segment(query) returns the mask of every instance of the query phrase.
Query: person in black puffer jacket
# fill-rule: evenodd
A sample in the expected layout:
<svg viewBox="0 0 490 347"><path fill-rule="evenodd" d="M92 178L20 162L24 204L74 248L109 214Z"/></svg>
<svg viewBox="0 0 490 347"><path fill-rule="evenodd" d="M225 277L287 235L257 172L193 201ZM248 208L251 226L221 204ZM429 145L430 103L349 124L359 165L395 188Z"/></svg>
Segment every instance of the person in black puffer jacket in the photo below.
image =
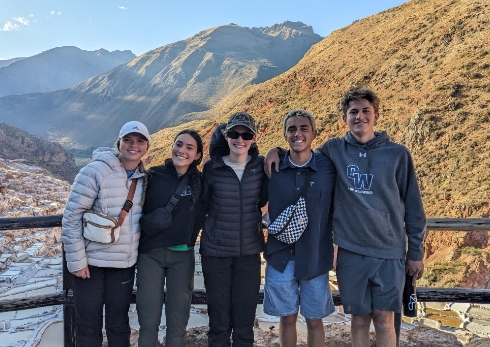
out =
<svg viewBox="0 0 490 347"><path fill-rule="evenodd" d="M203 200L207 205L207 216L201 237L200 250L207 300L209 319L208 346L230 346L230 335L233 341L233 346L253 346L254 337L253 326L260 284L260 253L263 249L262 217L260 208L267 202L267 179L263 169L263 157L259 155L255 140L256 128L254 119L243 111L232 115L226 124L218 126L212 136L210 147L210 160L203 165Z"/></svg>

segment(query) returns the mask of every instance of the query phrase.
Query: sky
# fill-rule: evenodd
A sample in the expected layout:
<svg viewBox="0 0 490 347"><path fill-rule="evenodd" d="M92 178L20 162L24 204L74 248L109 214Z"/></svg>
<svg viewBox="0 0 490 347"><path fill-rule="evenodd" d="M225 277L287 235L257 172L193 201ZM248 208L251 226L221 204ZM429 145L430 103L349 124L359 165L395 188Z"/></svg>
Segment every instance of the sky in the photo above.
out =
<svg viewBox="0 0 490 347"><path fill-rule="evenodd" d="M326 38L334 30L350 25L354 21L400 5L408 0L162 0L0 0L0 59L8 59L31 56L52 48L64 46L74 46L91 51L103 48L110 51L119 50L130 50L137 56L156 48L191 37L203 30L225 24L234 23L244 27L267 27L287 21L300 21L313 27L314 32Z"/></svg>

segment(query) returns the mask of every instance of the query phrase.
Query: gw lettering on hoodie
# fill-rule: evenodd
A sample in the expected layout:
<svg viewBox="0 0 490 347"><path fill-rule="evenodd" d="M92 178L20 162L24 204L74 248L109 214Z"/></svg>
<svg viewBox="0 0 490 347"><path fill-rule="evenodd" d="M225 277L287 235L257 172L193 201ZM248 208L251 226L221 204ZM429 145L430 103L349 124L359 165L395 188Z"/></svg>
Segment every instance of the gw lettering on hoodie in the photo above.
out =
<svg viewBox="0 0 490 347"><path fill-rule="evenodd" d="M349 188L349 190L357 193L366 194L373 194L371 188L372 182L374 175L370 174L364 174L360 173L358 166L354 165L349 165L347 168L347 176L353 180L354 186Z"/></svg>

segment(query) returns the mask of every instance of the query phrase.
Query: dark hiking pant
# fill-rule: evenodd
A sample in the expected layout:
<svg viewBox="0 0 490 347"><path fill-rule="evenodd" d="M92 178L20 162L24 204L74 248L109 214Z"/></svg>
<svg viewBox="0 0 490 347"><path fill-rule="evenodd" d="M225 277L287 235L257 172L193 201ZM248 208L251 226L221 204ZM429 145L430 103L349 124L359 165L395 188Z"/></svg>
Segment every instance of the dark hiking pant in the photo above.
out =
<svg viewBox="0 0 490 347"><path fill-rule="evenodd" d="M139 334L139 347L153 347L157 346L158 334L164 301L164 287L166 283L167 294L165 302L166 332L165 345L171 347L185 347L185 333L190 314L190 310L194 281L195 262L193 249L186 251L174 251L167 249L157 249L146 253L140 253L138 259L137 286L137 310L140 327Z"/></svg>
<svg viewBox="0 0 490 347"><path fill-rule="evenodd" d="M74 300L76 312L76 337L77 347L97 347L102 345L103 311L105 304L105 326L109 347L130 347L130 330L128 312L131 300L134 281L135 266L128 268L113 268L89 266L90 278L84 279L74 276Z"/></svg>
<svg viewBox="0 0 490 347"><path fill-rule="evenodd" d="M234 347L252 347L254 340L253 327L258 299L260 284L260 269L261 263L260 254L247 256L235 257L220 257L202 256L202 266L206 291L209 320L208 347L220 347L231 346L230 337L232 338Z"/></svg>

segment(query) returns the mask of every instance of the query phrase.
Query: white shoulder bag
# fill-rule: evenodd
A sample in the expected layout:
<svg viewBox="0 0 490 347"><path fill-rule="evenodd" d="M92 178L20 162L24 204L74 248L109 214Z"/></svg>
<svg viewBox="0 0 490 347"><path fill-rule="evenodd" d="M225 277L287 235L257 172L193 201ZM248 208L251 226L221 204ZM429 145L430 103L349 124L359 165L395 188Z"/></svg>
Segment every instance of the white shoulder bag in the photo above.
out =
<svg viewBox="0 0 490 347"><path fill-rule="evenodd" d="M84 213L82 218L83 222L83 236L89 240L102 243L114 243L119 239L120 227L133 205L132 199L133 200L137 182L137 179L132 179L131 185L126 202L125 202L118 220L114 218L93 210L90 210Z"/></svg>

